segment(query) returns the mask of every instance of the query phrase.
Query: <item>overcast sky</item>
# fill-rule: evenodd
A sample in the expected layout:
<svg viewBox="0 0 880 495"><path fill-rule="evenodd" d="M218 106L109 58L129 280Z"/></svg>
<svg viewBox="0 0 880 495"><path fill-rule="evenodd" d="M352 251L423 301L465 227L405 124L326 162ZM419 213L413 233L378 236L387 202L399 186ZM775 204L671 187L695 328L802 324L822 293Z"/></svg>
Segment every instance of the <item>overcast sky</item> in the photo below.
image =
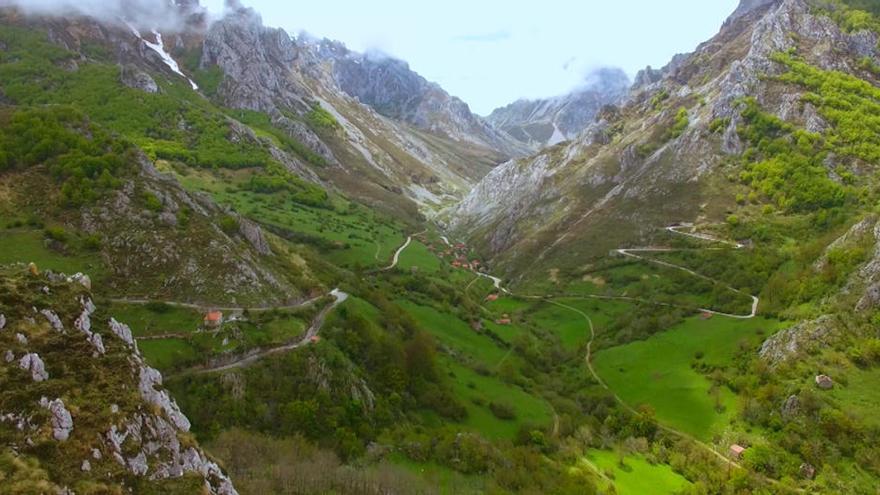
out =
<svg viewBox="0 0 880 495"><path fill-rule="evenodd" d="M448 0L430 3L399 0L332 0L283 2L276 0L241 0L261 13L265 24L283 28L293 35L304 30L314 35L339 40L355 51L377 49L407 61L413 69L465 101L479 114L486 114L521 97L545 97L565 93L578 85L591 68L604 65L621 67L632 76L646 65L663 66L677 53L690 51L716 33L724 20L736 7L738 0L546 0L526 2L521 0ZM222 12L223 0L201 0L213 12Z"/></svg>

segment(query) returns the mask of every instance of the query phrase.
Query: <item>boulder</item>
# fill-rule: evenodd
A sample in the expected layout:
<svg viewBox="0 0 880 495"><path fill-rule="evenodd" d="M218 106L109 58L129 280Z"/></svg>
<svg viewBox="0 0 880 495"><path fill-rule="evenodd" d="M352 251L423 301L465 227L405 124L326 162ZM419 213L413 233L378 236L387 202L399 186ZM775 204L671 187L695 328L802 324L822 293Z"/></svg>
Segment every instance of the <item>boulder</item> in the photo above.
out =
<svg viewBox="0 0 880 495"><path fill-rule="evenodd" d="M147 402L156 406L165 413L165 416L180 430L187 433L192 425L187 418L181 411L175 401L171 399L167 391L162 389L162 377L159 371L148 366L142 366L139 373L139 387L142 398Z"/></svg>
<svg viewBox="0 0 880 495"><path fill-rule="evenodd" d="M822 374L815 376L815 382L818 388L824 390L828 390L833 388L834 384L833 380L829 376Z"/></svg>
<svg viewBox="0 0 880 495"><path fill-rule="evenodd" d="M808 463L804 463L800 465L799 472L801 477L805 479L810 480L814 479L816 472L815 467Z"/></svg>
<svg viewBox="0 0 880 495"><path fill-rule="evenodd" d="M50 401L44 397L39 401L41 406L49 410L52 416L51 421L53 432L53 437L59 441L66 441L69 437L74 428L73 418L61 399L57 399Z"/></svg>
<svg viewBox="0 0 880 495"><path fill-rule="evenodd" d="M89 276L81 273L76 273L71 279L72 281L80 284L88 290L92 290L92 285L91 280Z"/></svg>
<svg viewBox="0 0 880 495"><path fill-rule="evenodd" d="M34 353L29 353L22 357L18 364L20 368L31 373L32 379L36 382L41 382L47 380L49 377L49 373L45 370L45 366L40 356Z"/></svg>
<svg viewBox="0 0 880 495"><path fill-rule="evenodd" d="M46 319L50 324L55 331L60 332L64 331L63 325L60 319L57 314L50 310L45 309L40 312Z"/></svg>
<svg viewBox="0 0 880 495"><path fill-rule="evenodd" d="M120 82L124 85L130 88L135 89L151 94L155 94L159 92L159 88L156 82L150 75L136 67L131 65L122 66L120 73Z"/></svg>
<svg viewBox="0 0 880 495"><path fill-rule="evenodd" d="M0 315L0 330L2 330L5 328L6 324L6 320L5 315L1 314Z"/></svg>
<svg viewBox="0 0 880 495"><path fill-rule="evenodd" d="M89 337L89 341L95 349L96 353L100 355L105 355L106 351L101 335L96 333L94 333Z"/></svg>

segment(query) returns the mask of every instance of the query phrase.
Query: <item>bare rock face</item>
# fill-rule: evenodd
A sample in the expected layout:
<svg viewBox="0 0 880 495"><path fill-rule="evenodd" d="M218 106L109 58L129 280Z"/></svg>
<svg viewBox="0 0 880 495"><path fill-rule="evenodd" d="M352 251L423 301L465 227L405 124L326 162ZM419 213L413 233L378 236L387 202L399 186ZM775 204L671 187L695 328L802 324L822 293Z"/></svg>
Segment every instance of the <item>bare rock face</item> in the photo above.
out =
<svg viewBox="0 0 880 495"><path fill-rule="evenodd" d="M120 73L120 82L125 86L145 92L145 93L154 94L159 92L159 88L156 82L150 75L136 67L131 65L126 65L121 68Z"/></svg>
<svg viewBox="0 0 880 495"><path fill-rule="evenodd" d="M865 311L869 309L877 307L880 303L880 283L876 283L869 286L865 291L863 295L858 302L856 308L859 311Z"/></svg>
<svg viewBox="0 0 880 495"><path fill-rule="evenodd" d="M40 312L46 319L50 324L55 331L59 332L63 332L64 328L62 323L59 317L52 310L45 309Z"/></svg>
<svg viewBox="0 0 880 495"><path fill-rule="evenodd" d="M166 416L174 425L179 430L185 432L189 431L191 425L189 421L186 417L180 410L175 401L171 399L167 391L161 389L162 383L162 377L158 370L145 365L142 365L139 371L139 387L142 398L147 402L157 407L164 412Z"/></svg>
<svg viewBox="0 0 880 495"><path fill-rule="evenodd" d="M754 11L780 1L781 0L741 0L739 5L735 11L727 21L729 23Z"/></svg>
<svg viewBox="0 0 880 495"><path fill-rule="evenodd" d="M310 108L301 96L307 92L291 81L290 71L298 55L298 50L288 34L282 30L265 28L260 17L253 10L238 8L219 21L213 24L207 34L204 45L202 63L206 66L215 65L221 67L225 75L219 90L219 96L231 107L255 110L270 113L278 107L292 108L304 112ZM252 69L260 66L260 70Z"/></svg>
<svg viewBox="0 0 880 495"><path fill-rule="evenodd" d="M822 345L826 344L836 330L834 319L826 315L812 321L803 322L783 331L779 332L766 340L762 345L759 351L760 357L772 366L776 366L785 362L803 352L808 352Z"/></svg>
<svg viewBox="0 0 880 495"><path fill-rule="evenodd" d="M130 346L135 346L135 344L130 328L126 325L119 322L112 318L110 319L109 326L112 332L118 337Z"/></svg>
<svg viewBox="0 0 880 495"><path fill-rule="evenodd" d="M272 251L260 227L255 223L245 218L241 217L239 220L239 230L241 234L259 254L266 256L272 254Z"/></svg>
<svg viewBox="0 0 880 495"><path fill-rule="evenodd" d="M857 311L866 311L877 307L880 303L880 221L874 226L873 233L875 244L871 259L858 271L857 278L865 287L863 294L856 306Z"/></svg>
<svg viewBox="0 0 880 495"><path fill-rule="evenodd" d="M49 375L45 368L44 363L40 356L34 353L29 353L22 357L18 364L20 368L31 373L32 379L36 382L41 382L49 379Z"/></svg>
<svg viewBox="0 0 880 495"><path fill-rule="evenodd" d="M332 76L335 83L342 91L384 116L411 124L421 129L445 136L455 141L470 143L496 149L508 156L521 156L529 150L506 133L498 130L482 118L472 113L468 105L412 70L407 63L384 54L374 53L361 54L350 51L341 43L325 40L313 47L313 54L317 59L332 65Z"/></svg>
<svg viewBox="0 0 880 495"><path fill-rule="evenodd" d="M278 114L273 119L273 124L282 129L291 137L307 146L311 150L319 155L332 165L338 165L339 163L331 150L311 129L302 122L293 120Z"/></svg>
<svg viewBox="0 0 880 495"><path fill-rule="evenodd" d="M48 409L52 416L51 421L53 432L53 437L59 441L67 441L74 428L73 418L61 399L57 399L50 401L45 397L40 400L41 407Z"/></svg>

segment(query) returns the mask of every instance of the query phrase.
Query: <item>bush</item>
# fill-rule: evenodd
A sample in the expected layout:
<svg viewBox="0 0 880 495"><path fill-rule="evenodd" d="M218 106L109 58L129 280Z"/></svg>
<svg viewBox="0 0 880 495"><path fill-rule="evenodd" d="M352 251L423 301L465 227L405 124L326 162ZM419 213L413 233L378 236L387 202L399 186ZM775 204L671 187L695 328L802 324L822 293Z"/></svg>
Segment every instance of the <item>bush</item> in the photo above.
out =
<svg viewBox="0 0 880 495"><path fill-rule="evenodd" d="M145 207L149 210L154 212L158 212L162 211L163 207L162 201L155 195L150 192L144 192L144 199Z"/></svg>
<svg viewBox="0 0 880 495"><path fill-rule="evenodd" d="M493 401L489 403L489 408L493 415L499 419L506 420L512 420L516 418L516 413L512 406L508 404Z"/></svg>
<svg viewBox="0 0 880 495"><path fill-rule="evenodd" d="M150 302L145 305L145 308L150 311L157 314L166 314L172 310L172 306L166 303L162 302L157 302L153 301L155 302Z"/></svg>
<svg viewBox="0 0 880 495"><path fill-rule="evenodd" d="M84 248L90 251L99 251L102 245L102 241L100 236L96 234L88 236L84 238L82 243Z"/></svg>
<svg viewBox="0 0 880 495"><path fill-rule="evenodd" d="M682 135L688 127L690 123L689 119L688 110L684 107L680 107L676 115L674 123L669 132L669 138L674 139Z"/></svg>
<svg viewBox="0 0 880 495"><path fill-rule="evenodd" d="M307 121L313 128L335 130L342 127L332 114L319 105L316 105L306 116Z"/></svg>
<svg viewBox="0 0 880 495"><path fill-rule="evenodd" d="M235 216L229 215L225 215L218 221L218 225L223 232L229 235L236 233L239 229L239 220Z"/></svg>
<svg viewBox="0 0 880 495"><path fill-rule="evenodd" d="M68 239L68 235L66 231L62 227L58 226L50 226L45 229L44 233L47 238L55 241L62 242L66 242Z"/></svg>

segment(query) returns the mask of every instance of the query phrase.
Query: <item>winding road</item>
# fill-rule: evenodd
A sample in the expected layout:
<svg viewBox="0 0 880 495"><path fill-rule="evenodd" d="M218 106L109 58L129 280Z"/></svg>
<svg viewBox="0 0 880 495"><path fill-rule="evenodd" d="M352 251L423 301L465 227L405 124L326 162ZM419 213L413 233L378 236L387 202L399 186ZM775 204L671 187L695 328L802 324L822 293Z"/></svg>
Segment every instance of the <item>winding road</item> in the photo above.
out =
<svg viewBox="0 0 880 495"><path fill-rule="evenodd" d="M596 371L592 363L593 347L596 337L595 327L592 320L587 313L577 308L554 300L560 297L570 299L576 297L594 299L610 299L649 303L665 306L678 307L671 304L655 302L622 296L587 296L518 295L505 288L501 279L492 275L477 273L477 275L492 280L495 288L513 297L532 300L541 300L576 313L586 321L590 337L586 347L585 362L589 372L599 385L605 389L624 409L635 415L641 414L613 391ZM706 280L723 285L723 283L682 266L641 256L637 253L686 251L685 249L641 247L615 250L620 255L670 268L677 269ZM725 464L742 469L741 465L720 452L714 447L686 433L667 426L655 421L658 428L670 434L689 441L710 453ZM733 249L744 249L743 244L716 238L710 235L692 232L681 232L680 229L693 227L689 225L676 225L665 228L668 232L704 241L728 245ZM733 286L725 285L730 290L749 297L753 300L751 311L748 315L736 315L705 309L698 311L736 319L750 319L756 317L759 301L757 296L747 294ZM778 481L766 477L758 473L752 473L768 483L789 490L789 487L783 487ZM801 489L790 489L796 492L805 492ZM447 239L443 237L444 242L449 243ZM554 421L554 432L557 427Z"/></svg>
<svg viewBox="0 0 880 495"><path fill-rule="evenodd" d="M623 256L669 268L679 270L701 279L720 285L724 285L726 289L738 294L751 298L752 304L750 313L746 315L736 315L703 308L699 308L699 312L737 319L751 319L756 316L760 301L758 297L744 292L736 288L682 266L671 263L642 256L635 253L666 253L688 251L688 249L662 248L645 247L645 248L618 249L614 251ZM716 238L710 235L690 232L681 232L677 229L686 228L686 226L669 226L666 230L671 233L689 237L703 241L719 243L728 245L735 249L743 249L745 245Z"/></svg>
<svg viewBox="0 0 880 495"><path fill-rule="evenodd" d="M348 299L349 295L335 288L330 294L335 298L334 302L323 308L313 320L305 334L300 340L287 344L267 349L255 349L231 362L206 367L202 366L189 369L175 375L194 374L202 374L226 371L245 367L271 355L290 351L309 344L318 334L328 314L339 305Z"/></svg>
<svg viewBox="0 0 880 495"><path fill-rule="evenodd" d="M196 303L136 298L112 298L108 300L112 303L136 305L159 304L163 304L168 306L202 311L207 309L219 311L232 312L242 312L247 311L252 313L261 312L267 312L277 310L295 310L310 306L325 296L321 295L313 298L289 305L275 306L239 307L227 307Z"/></svg>
<svg viewBox="0 0 880 495"><path fill-rule="evenodd" d="M398 248L395 252L393 256L392 263L388 266L379 270L380 272L384 271L388 271L394 269L398 265L400 256L410 245L412 243L413 237L421 235L427 232L427 230L411 235L409 235L403 245Z"/></svg>

